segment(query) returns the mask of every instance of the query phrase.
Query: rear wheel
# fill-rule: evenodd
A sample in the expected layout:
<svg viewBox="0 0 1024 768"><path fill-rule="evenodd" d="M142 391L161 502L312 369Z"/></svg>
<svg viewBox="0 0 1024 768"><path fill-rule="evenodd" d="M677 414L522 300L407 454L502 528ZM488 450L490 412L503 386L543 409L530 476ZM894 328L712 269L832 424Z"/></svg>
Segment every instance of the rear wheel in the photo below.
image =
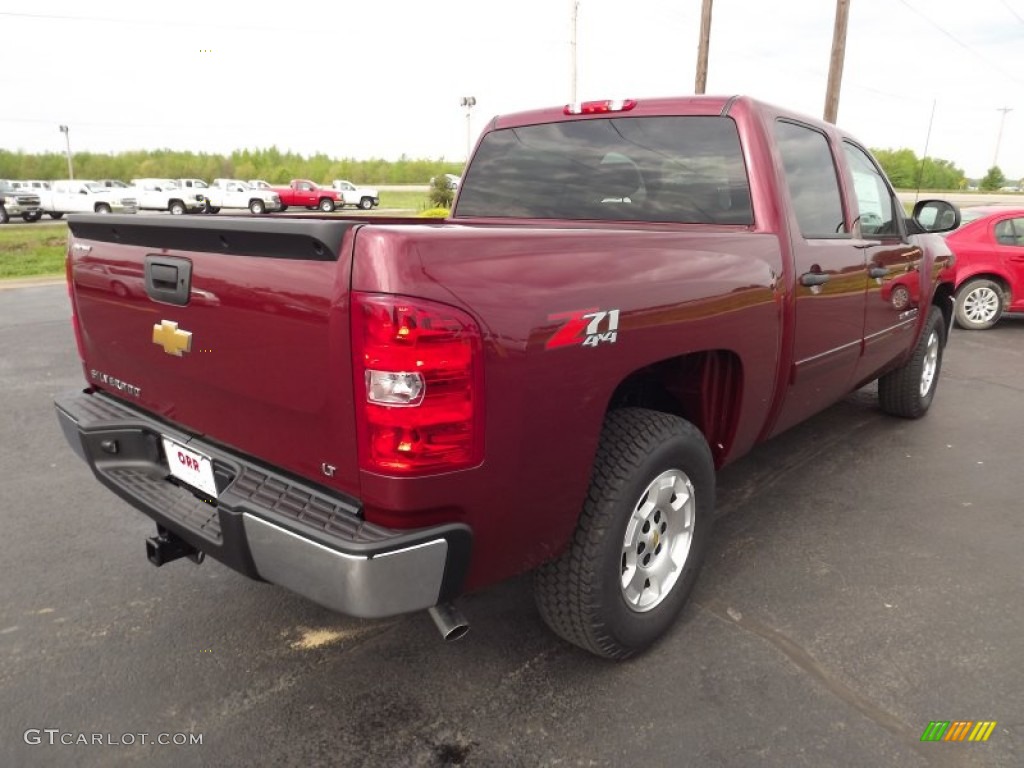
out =
<svg viewBox="0 0 1024 768"><path fill-rule="evenodd" d="M95 206L95 212L99 214L107 214L111 213L111 209L109 205L104 203L100 203Z"/></svg>
<svg viewBox="0 0 1024 768"><path fill-rule="evenodd" d="M29 212L22 214L22 217L25 222L34 222L39 220L42 216L42 211L36 211L34 212Z"/></svg>
<svg viewBox="0 0 1024 768"><path fill-rule="evenodd" d="M535 595L539 611L552 630L570 642L605 658L624 659L644 649L670 629L693 587L709 541L714 504L715 482L712 456L704 437L692 424L669 414L641 409L622 409L607 414L592 473L590 488L573 539L565 553L540 568L535 575Z"/></svg>
<svg viewBox="0 0 1024 768"><path fill-rule="evenodd" d="M252 200L249 205L249 209L251 213L257 215L265 213L265 206L262 200Z"/></svg>
<svg viewBox="0 0 1024 768"><path fill-rule="evenodd" d="M171 215L182 215L186 213L186 208L183 202L175 200L170 203L168 209Z"/></svg>
<svg viewBox="0 0 1024 768"><path fill-rule="evenodd" d="M940 374L945 337L945 327L942 312L932 305L929 310L923 331L909 359L900 367L881 377L878 382L879 403L882 410L888 414L904 418L916 419L924 415L932 403Z"/></svg>
<svg viewBox="0 0 1024 768"><path fill-rule="evenodd" d="M9 215L4 207L0 205L0 224L5 224L9 222Z"/></svg>
<svg viewBox="0 0 1024 768"><path fill-rule="evenodd" d="M956 294L955 315L957 325L966 330L983 330L993 327L1003 313L1004 298L1002 288L995 282L989 279L980 278L967 281Z"/></svg>
<svg viewBox="0 0 1024 768"><path fill-rule="evenodd" d="M207 205L204 211L209 214L216 214L220 211L220 207L213 206Z"/></svg>
<svg viewBox="0 0 1024 768"><path fill-rule="evenodd" d="M287 210L288 206L282 204L279 209L280 212L283 212Z"/></svg>
<svg viewBox="0 0 1024 768"><path fill-rule="evenodd" d="M372 198L368 197L364 197L360 199L359 207L364 210L368 210L373 207L373 203Z"/></svg>
<svg viewBox="0 0 1024 768"><path fill-rule="evenodd" d="M64 214L63 212L54 212L47 215L49 215L51 219L58 220L62 218Z"/></svg>
<svg viewBox="0 0 1024 768"><path fill-rule="evenodd" d="M328 198L322 198L319 203L319 208L322 212L329 213L335 211L335 202Z"/></svg>

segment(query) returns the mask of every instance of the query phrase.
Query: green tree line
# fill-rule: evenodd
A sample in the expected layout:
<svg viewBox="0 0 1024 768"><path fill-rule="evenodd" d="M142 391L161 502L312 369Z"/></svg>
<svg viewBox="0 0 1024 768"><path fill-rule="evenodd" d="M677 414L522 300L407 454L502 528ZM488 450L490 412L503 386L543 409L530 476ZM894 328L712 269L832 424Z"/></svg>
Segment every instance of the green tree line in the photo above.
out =
<svg viewBox="0 0 1024 768"><path fill-rule="evenodd" d="M321 153L309 157L271 147L267 149L237 150L228 155L164 150L123 152L114 154L75 152L72 157L75 177L85 179L181 178L216 178L263 179L273 183L285 183L297 177L328 184L336 178L363 184L427 184L431 178L444 173L461 174L464 164L440 159L414 159L403 156L393 161L376 158L361 160L350 158L333 158ZM31 154L0 149L0 179L51 179L68 178L67 156L62 153Z"/></svg>
<svg viewBox="0 0 1024 768"><path fill-rule="evenodd" d="M88 179L177 178L212 178L264 179L272 183L285 183L294 178L307 178L319 183L329 183L334 179L345 179L362 184L425 184L444 173L461 174L464 164L440 159L414 159L403 156L397 160L333 158L321 153L308 156L272 148L267 149L237 150L228 155L164 150L123 152L114 154L79 152L73 154L75 177ZM951 161L928 157L921 160L911 148L871 150L895 187L909 189L958 190L968 186L964 172ZM67 178L67 164L63 153L34 154L0 150L0 179L46 179Z"/></svg>
<svg viewBox="0 0 1024 768"><path fill-rule="evenodd" d="M896 149L872 149L873 154L895 188L909 189L958 190L967 187L967 180L963 171L950 161L942 159L927 157L922 160L910 148Z"/></svg>

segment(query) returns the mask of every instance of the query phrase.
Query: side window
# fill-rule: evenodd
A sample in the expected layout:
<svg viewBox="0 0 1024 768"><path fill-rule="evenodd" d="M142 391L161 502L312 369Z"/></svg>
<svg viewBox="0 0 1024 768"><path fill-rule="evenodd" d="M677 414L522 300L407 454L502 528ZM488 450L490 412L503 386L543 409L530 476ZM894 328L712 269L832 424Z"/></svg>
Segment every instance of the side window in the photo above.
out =
<svg viewBox="0 0 1024 768"><path fill-rule="evenodd" d="M818 130L788 121L780 120L775 123L775 134L782 160L787 185L795 210L803 238L823 238L848 237L839 189L838 177L826 136Z"/></svg>
<svg viewBox="0 0 1024 768"><path fill-rule="evenodd" d="M1002 245L1019 246L1024 246L1024 218L1002 220L995 225L995 234L997 242Z"/></svg>
<svg viewBox="0 0 1024 768"><path fill-rule="evenodd" d="M896 216L895 202L883 177L868 155L861 148L844 141L843 149L853 177L855 195L858 203L860 228L862 236L900 235Z"/></svg>

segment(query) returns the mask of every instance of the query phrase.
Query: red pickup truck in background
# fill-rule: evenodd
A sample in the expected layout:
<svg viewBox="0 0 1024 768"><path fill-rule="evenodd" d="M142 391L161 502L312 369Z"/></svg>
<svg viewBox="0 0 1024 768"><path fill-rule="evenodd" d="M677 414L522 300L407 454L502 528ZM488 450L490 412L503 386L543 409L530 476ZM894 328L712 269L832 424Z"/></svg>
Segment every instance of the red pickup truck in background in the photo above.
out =
<svg viewBox="0 0 1024 768"><path fill-rule="evenodd" d="M344 205L341 193L334 189L322 187L309 180L301 179L295 179L290 182L288 186L271 186L271 190L280 196L283 210L290 206L300 206L310 209L319 208L322 212L329 213L334 211L336 207Z"/></svg>
<svg viewBox="0 0 1024 768"><path fill-rule="evenodd" d="M669 628L691 592L712 531L716 469L875 379L881 408L899 417L920 418L933 402L952 313L952 285L939 278L952 256L936 232L956 228L960 213L944 201L921 201L909 218L865 146L833 126L746 98L693 97L592 103L498 117L486 129L465 174L449 220L300 218L208 220L106 216L72 216L68 269L76 338L89 388L57 399L58 418L71 445L103 484L157 522L146 551L154 564L207 554L251 577L277 583L345 614L370 618L428 609L445 635L459 635L467 625L452 600L533 568L540 614L560 636L599 655L621 659L643 650ZM97 266L133 275L137 289L118 295L81 278Z"/></svg>

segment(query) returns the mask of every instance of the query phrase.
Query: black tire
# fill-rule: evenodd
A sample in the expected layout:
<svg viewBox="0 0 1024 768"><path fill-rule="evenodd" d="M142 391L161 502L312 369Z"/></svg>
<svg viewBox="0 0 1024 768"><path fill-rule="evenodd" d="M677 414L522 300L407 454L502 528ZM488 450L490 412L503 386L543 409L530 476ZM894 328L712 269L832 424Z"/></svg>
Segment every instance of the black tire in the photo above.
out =
<svg viewBox="0 0 1024 768"><path fill-rule="evenodd" d="M206 214L216 214L220 211L220 207L210 206L208 205L205 209Z"/></svg>
<svg viewBox="0 0 1024 768"><path fill-rule="evenodd" d="M287 210L288 208L288 206L282 204L279 209L279 212L283 212Z"/></svg>
<svg viewBox="0 0 1024 768"><path fill-rule="evenodd" d="M334 212L336 206L335 205L334 201L328 198L324 198L319 201L318 209L325 213L329 213Z"/></svg>
<svg viewBox="0 0 1024 768"><path fill-rule="evenodd" d="M262 200L255 199L250 201L249 205L249 209L251 213L255 215L259 215L265 213L265 205Z"/></svg>
<svg viewBox="0 0 1024 768"><path fill-rule="evenodd" d="M623 659L638 653L662 636L675 621L694 585L710 539L715 497L715 477L712 455L702 434L691 424L675 416L650 410L630 408L610 412L606 417L592 473L591 484L572 541L563 555L541 567L535 574L534 589L539 612L551 629L564 639L604 658ZM673 489L658 496L670 506L661 518L662 502L644 513L655 480L673 483ZM677 567L664 574L670 581L664 591L651 589L651 579L671 560ZM640 584L639 591L627 599L626 577L631 585Z"/></svg>
<svg viewBox="0 0 1024 768"><path fill-rule="evenodd" d="M95 206L95 213L102 214L111 214L111 209L109 205L104 203L100 203Z"/></svg>
<svg viewBox="0 0 1024 768"><path fill-rule="evenodd" d="M7 224L9 221L9 215L4 206L0 206L0 224Z"/></svg>
<svg viewBox="0 0 1024 768"><path fill-rule="evenodd" d="M183 202L176 200L169 202L168 210L171 215L184 215L187 211L187 209Z"/></svg>
<svg viewBox="0 0 1024 768"><path fill-rule="evenodd" d="M945 325L943 316L938 307L932 306L929 310L922 333L909 359L900 367L882 376L878 381L879 405L885 413L903 418L914 419L920 418L927 412L933 401L939 378L945 341Z"/></svg>
<svg viewBox="0 0 1024 768"><path fill-rule="evenodd" d="M42 211L37 211L35 212L28 212L22 214L22 219L26 222L30 223L35 222L42 218Z"/></svg>
<svg viewBox="0 0 1024 768"><path fill-rule="evenodd" d="M54 212L48 214L51 219L58 220L62 218L64 214L63 212Z"/></svg>
<svg viewBox="0 0 1024 768"><path fill-rule="evenodd" d="M1002 287L994 281L986 278L975 278L964 283L957 292L955 303L955 318L957 326L966 330L987 330L996 324L1004 311L1005 299Z"/></svg>
<svg viewBox="0 0 1024 768"><path fill-rule="evenodd" d="M373 202L372 198L368 197L362 197L359 203L359 207L363 210L370 210L373 206Z"/></svg>

